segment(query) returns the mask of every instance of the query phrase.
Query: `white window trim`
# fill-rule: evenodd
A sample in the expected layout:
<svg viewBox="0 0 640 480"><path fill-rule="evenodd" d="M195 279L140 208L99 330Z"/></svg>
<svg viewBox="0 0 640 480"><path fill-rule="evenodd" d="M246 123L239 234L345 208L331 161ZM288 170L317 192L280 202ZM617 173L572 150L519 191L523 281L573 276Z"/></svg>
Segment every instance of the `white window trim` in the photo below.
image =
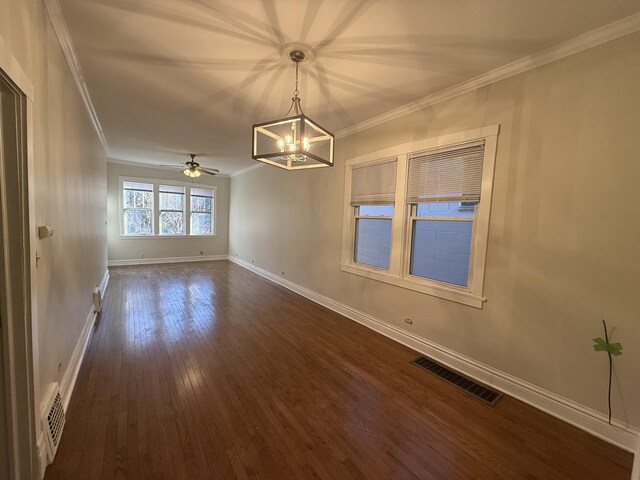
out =
<svg viewBox="0 0 640 480"><path fill-rule="evenodd" d="M164 239L194 239L213 238L217 237L217 186L208 184L189 182L184 182L162 179L157 179L138 177L119 176L119 189L118 193L119 197L119 238L123 240ZM191 235L187 233L178 235L170 234L159 234L159 217L160 213L159 202L159 189L161 185L183 187L185 190L184 222L185 228L185 232L190 232L190 221L191 217L190 202L191 188L196 188L205 189L213 191L213 210L212 214L213 224L213 230L211 234L201 235ZM153 212L152 224L153 234L124 234L124 228L123 213L124 209L123 198L123 181L153 184L153 203L152 214Z"/></svg>
<svg viewBox="0 0 640 480"><path fill-rule="evenodd" d="M481 309L486 299L483 294L493 182L499 124L461 132L397 145L351 159L346 163L342 250L341 267L343 271ZM465 143L476 140L485 140L481 196L481 200L476 210L472 240L472 255L469 266L469 275L470 281L468 287L461 287L408 275L411 237L409 221L410 209L406 202L408 159L409 153L441 147ZM372 164L390 157L397 157L397 178L394 215L392 221L392 233L389 271L354 263L353 258L355 234L353 216L353 208L350 204L351 192L351 174L353 165Z"/></svg>

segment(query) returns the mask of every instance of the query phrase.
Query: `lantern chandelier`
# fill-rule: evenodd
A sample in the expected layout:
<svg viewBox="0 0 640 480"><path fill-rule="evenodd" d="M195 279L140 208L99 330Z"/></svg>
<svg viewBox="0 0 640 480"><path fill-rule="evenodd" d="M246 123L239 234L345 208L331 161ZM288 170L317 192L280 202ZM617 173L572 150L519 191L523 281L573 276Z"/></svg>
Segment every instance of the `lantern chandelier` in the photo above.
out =
<svg viewBox="0 0 640 480"><path fill-rule="evenodd" d="M295 89L293 95L290 108L283 118L253 125L253 141L252 158L259 161L288 170L295 170L333 166L334 140L334 135L306 116L301 107L298 87L299 65L306 57L305 53L300 50L294 50L289 53L289 57L295 63L296 71Z"/></svg>

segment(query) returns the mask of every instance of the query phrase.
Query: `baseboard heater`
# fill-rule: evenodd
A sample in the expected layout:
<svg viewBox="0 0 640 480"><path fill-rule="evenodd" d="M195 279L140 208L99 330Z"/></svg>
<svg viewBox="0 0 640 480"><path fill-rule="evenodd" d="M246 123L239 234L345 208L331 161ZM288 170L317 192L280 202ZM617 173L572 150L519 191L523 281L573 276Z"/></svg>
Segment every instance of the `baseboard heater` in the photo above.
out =
<svg viewBox="0 0 640 480"><path fill-rule="evenodd" d="M491 406L494 406L501 398L502 394L461 375L458 373L442 365L427 357L421 356L410 362L417 366L439 377L457 387L467 392Z"/></svg>
<svg viewBox="0 0 640 480"><path fill-rule="evenodd" d="M99 313L101 312L102 308L102 295L100 290L97 286L93 292L92 300L93 300L94 313L98 314Z"/></svg>

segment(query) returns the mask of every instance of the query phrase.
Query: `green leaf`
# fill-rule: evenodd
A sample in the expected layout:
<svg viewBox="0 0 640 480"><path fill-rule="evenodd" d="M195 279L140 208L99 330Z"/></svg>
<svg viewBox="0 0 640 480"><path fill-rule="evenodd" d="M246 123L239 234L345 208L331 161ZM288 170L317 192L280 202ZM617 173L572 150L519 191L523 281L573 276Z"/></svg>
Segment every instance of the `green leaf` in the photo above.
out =
<svg viewBox="0 0 640 480"><path fill-rule="evenodd" d="M621 343L612 343L614 344L609 344L609 353L610 353L615 356L618 356L622 354L622 347Z"/></svg>
<svg viewBox="0 0 640 480"><path fill-rule="evenodd" d="M611 343L607 342L600 337L593 339L594 343L593 347L595 351L604 351L614 356L618 356L622 355L622 343Z"/></svg>

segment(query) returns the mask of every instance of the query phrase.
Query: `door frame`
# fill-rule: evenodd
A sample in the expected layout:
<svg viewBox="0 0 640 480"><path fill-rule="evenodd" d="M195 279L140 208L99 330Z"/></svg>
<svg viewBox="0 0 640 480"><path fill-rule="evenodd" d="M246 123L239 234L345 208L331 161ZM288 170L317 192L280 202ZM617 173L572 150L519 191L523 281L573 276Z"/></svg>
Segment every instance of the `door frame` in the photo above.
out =
<svg viewBox="0 0 640 480"><path fill-rule="evenodd" d="M6 317L2 319L2 339L3 343L7 424L8 455L11 480L27 480L40 479L44 470L38 449L38 442L41 430L39 419L39 407L35 400L40 398L38 390L38 367L35 276L36 260L35 249L36 233L34 207L35 203L33 141L33 116L34 94L33 84L0 35L0 78L13 94L17 107L15 111L16 133L16 148L0 159L0 232L3 258L11 260L3 263L0 273L4 278L7 288L1 293Z"/></svg>

